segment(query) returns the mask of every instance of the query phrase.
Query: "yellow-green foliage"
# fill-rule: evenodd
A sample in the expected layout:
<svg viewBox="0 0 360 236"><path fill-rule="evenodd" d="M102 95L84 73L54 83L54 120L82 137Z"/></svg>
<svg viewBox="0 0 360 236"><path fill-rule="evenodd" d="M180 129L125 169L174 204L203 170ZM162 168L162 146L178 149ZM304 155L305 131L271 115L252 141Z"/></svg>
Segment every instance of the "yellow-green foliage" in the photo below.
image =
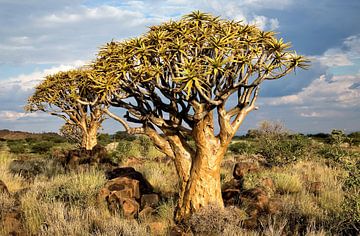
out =
<svg viewBox="0 0 360 236"><path fill-rule="evenodd" d="M145 177L154 187L156 191L168 193L171 192L178 192L178 177L175 168L173 164L168 165L164 163L149 162L145 162L140 166L138 167L138 171L140 171Z"/></svg>
<svg viewBox="0 0 360 236"><path fill-rule="evenodd" d="M34 184L38 188L43 190L39 193L42 199L49 202L56 201L68 202L72 204L85 206L86 205L90 205L95 203L95 197L99 190L105 183L105 178L104 173L94 170L89 172L77 173L64 174L56 176L49 182L45 179L38 178Z"/></svg>
<svg viewBox="0 0 360 236"><path fill-rule="evenodd" d="M280 193L288 193L286 194L296 193L300 192L303 188L303 186L300 178L297 174L281 173L276 173L273 177L275 182L276 190Z"/></svg>

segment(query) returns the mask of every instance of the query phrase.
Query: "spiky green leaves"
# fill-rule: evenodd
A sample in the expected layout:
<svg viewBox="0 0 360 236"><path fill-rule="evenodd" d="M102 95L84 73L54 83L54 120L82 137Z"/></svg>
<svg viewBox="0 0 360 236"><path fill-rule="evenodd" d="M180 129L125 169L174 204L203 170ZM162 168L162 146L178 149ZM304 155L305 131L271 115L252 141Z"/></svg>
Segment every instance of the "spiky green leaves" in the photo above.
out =
<svg viewBox="0 0 360 236"><path fill-rule="evenodd" d="M122 42L113 42L103 47L100 51L95 66L96 71L100 72L101 78L109 82L102 82L103 90L115 91L118 86L147 86L143 83L152 83L154 87L171 89L174 93L184 94L186 99L197 96L197 92L205 92L206 96L214 100L220 99L214 95L233 89L236 84L260 83L266 79L278 79L297 67L306 68L308 61L304 58L289 50L290 44L276 38L274 32L262 31L251 25L244 25L238 22L223 20L208 14L197 11L183 17L180 21L171 21L158 26L151 27L148 33L138 38ZM257 80L248 80L253 74L259 76ZM220 83L227 87L218 87Z"/></svg>

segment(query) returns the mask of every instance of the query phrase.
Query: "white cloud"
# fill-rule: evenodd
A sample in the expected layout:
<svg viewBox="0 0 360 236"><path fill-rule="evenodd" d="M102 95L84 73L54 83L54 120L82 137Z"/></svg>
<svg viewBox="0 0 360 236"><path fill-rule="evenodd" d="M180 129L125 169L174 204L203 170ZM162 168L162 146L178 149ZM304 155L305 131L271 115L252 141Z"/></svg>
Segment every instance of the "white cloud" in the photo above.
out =
<svg viewBox="0 0 360 236"><path fill-rule="evenodd" d="M15 77L10 78L6 80L1 81L2 85L0 89L0 97L2 94L9 93L15 86L18 90L19 89L24 91L31 90L38 84L43 80L46 75L53 74L57 72L62 71L73 69L73 68L81 66L85 64L85 62L81 61L76 61L71 64L66 65L62 65L54 67L40 71L36 71L30 74L21 74Z"/></svg>
<svg viewBox="0 0 360 236"><path fill-rule="evenodd" d="M322 65L329 67L344 66L348 66L353 65L352 59L360 58L360 34L356 35L350 36L345 39L341 47L333 48L331 48L326 51L325 51L323 55L314 57L314 59L319 61Z"/></svg>
<svg viewBox="0 0 360 236"><path fill-rule="evenodd" d="M355 75L351 75L333 76L330 78L328 78L324 75L320 76L320 78L314 80L309 86L305 88L300 92L296 94L282 97L278 98L272 98L268 100L269 104L274 105L282 105L286 104L293 105L306 105L310 107L321 106L334 107L338 106L343 107L360 107L360 88L352 88L354 84L360 81L360 74Z"/></svg>
<svg viewBox="0 0 360 236"><path fill-rule="evenodd" d="M0 119L3 120L10 121L14 121L18 120L22 118L31 117L38 117L40 116L39 113L28 113L12 111L0 111Z"/></svg>

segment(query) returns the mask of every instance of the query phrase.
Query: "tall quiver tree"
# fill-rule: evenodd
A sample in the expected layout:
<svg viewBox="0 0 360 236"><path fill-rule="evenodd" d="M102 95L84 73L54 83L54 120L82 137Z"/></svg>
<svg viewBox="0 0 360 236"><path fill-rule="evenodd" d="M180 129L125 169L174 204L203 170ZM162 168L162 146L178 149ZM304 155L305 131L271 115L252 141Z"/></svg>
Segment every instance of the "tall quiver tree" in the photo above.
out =
<svg viewBox="0 0 360 236"><path fill-rule="evenodd" d="M173 158L181 183L181 190L175 219L181 221L200 208L212 204L223 206L220 182L220 165L228 146L247 114L256 108L255 103L259 90L259 86L263 81L279 79L299 67L306 68L308 61L289 49L289 44L277 39L271 31L262 31L253 25L244 25L239 22L223 20L201 12L194 12L177 21L171 21L158 26L151 27L149 32L138 38L120 42L110 42L101 49L94 67L97 74L97 87L110 102L112 106L126 108L124 119L108 111L109 115L123 124L129 133L142 133L148 135L162 152ZM195 148L191 147L186 140L190 136L195 142ZM129 122L141 124L140 128L130 128ZM215 133L215 122L221 131Z"/></svg>
<svg viewBox="0 0 360 236"><path fill-rule="evenodd" d="M81 131L81 147L90 150L97 144L97 134L100 127L105 118L104 109L108 107L108 105L104 104L92 90L90 84L94 80L90 79L93 72L87 68L77 69L46 76L45 80L35 88L34 94L28 99L28 103L25 109L31 112L38 111L42 111L61 118L65 120L66 125L79 127Z"/></svg>

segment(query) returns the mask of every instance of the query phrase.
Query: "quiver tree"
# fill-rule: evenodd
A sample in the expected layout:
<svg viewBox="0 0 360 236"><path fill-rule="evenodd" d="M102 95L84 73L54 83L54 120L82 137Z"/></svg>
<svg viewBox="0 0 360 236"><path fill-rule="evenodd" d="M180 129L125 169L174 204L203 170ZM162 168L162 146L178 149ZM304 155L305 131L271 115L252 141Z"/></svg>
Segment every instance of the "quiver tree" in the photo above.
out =
<svg viewBox="0 0 360 236"><path fill-rule="evenodd" d="M90 83L94 80L90 79L92 71L86 68L82 68L80 69L72 70L65 72L61 72L51 75L46 76L45 80L35 88L34 94L28 99L28 103L25 109L31 112L36 111L42 111L61 118L65 120L67 127L78 128L77 132L81 134L81 147L90 150L97 144L97 133L101 125L105 118L104 109L109 105L104 104L91 89Z"/></svg>
<svg viewBox="0 0 360 236"><path fill-rule="evenodd" d="M107 111L109 115L123 124L129 133L140 133L148 135L161 151L173 158L181 183L181 191L175 218L179 221L186 219L191 213L208 204L223 206L220 182L220 164L230 142L248 113L256 108L255 103L259 90L259 85L266 80L277 80L299 67L304 69L307 65L307 60L288 49L290 45L275 37L274 32L261 30L251 25L244 25L238 22L224 20L199 12L194 12L177 21L172 21L151 27L149 32L138 38L120 42L111 42L101 48L94 66L98 92L108 99L112 106L124 108L126 112L123 118ZM195 141L195 148L191 147L187 141L189 136ZM136 128L129 127L129 122L139 124ZM215 132L217 125L220 132Z"/></svg>

